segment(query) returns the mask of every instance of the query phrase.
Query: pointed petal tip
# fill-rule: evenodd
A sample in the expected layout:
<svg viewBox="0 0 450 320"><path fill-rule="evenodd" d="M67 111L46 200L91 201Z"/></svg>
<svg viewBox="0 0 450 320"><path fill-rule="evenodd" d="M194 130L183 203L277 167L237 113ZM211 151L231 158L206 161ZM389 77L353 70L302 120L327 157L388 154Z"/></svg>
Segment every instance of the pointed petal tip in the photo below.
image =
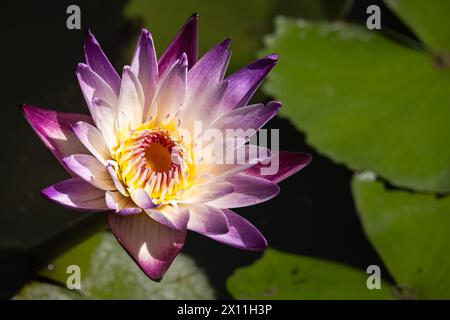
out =
<svg viewBox="0 0 450 320"><path fill-rule="evenodd" d="M301 165L298 171L306 167L307 166L311 163L313 159L312 155L308 153L298 152L292 152L292 153L297 155L297 163L299 163Z"/></svg>
<svg viewBox="0 0 450 320"><path fill-rule="evenodd" d="M80 178L72 178L70 179L64 180L45 188L40 191L41 195L46 199L59 205L74 210L99 212L108 210L104 200L104 191L97 188L86 182Z"/></svg>
<svg viewBox="0 0 450 320"><path fill-rule="evenodd" d="M253 249L256 251L263 251L267 249L268 247L268 242L266 238L262 235L261 234L263 242L261 246L261 247Z"/></svg>
<svg viewBox="0 0 450 320"><path fill-rule="evenodd" d="M153 44L153 37L150 31L144 28L141 28L141 37L140 41L144 41L143 40L152 42Z"/></svg>
<svg viewBox="0 0 450 320"><path fill-rule="evenodd" d="M150 37L151 35L149 31L150 30L148 30L145 28L141 28L141 34L147 37Z"/></svg>
<svg viewBox="0 0 450 320"><path fill-rule="evenodd" d="M140 188L133 193L131 193L131 197L136 204L141 208L145 210L150 209L156 207L156 205L151 198L144 189Z"/></svg>
<svg viewBox="0 0 450 320"><path fill-rule="evenodd" d="M152 277L152 275L143 270L150 279L155 282L159 282L158 283L162 281L164 277L164 275L162 276L160 276L157 278Z"/></svg>
<svg viewBox="0 0 450 320"><path fill-rule="evenodd" d="M93 97L91 103L92 101L92 105L98 106L99 105L102 103L102 99L98 97Z"/></svg>
<svg viewBox="0 0 450 320"><path fill-rule="evenodd" d="M198 16L194 14L190 16L184 24L178 31L175 37L161 56L158 62L159 68L159 74L162 75L165 73L175 60L179 59L182 52L186 52L188 57L189 63L191 67L197 62L198 52Z"/></svg>
<svg viewBox="0 0 450 320"><path fill-rule="evenodd" d="M252 251L263 251L267 249L268 247L268 242L264 235L257 229L256 229L259 235L259 241L252 246L245 249L245 250Z"/></svg>
<svg viewBox="0 0 450 320"><path fill-rule="evenodd" d="M302 153L305 157L305 166L310 164L313 159L312 155L307 153Z"/></svg>
<svg viewBox="0 0 450 320"><path fill-rule="evenodd" d="M52 192L52 186L50 186L45 188L44 188L40 190L40 192L41 196L47 200L52 201L51 196L50 196Z"/></svg>
<svg viewBox="0 0 450 320"><path fill-rule="evenodd" d="M186 67L188 64L188 58L186 53L184 52L181 56L178 62L181 66Z"/></svg>
<svg viewBox="0 0 450 320"><path fill-rule="evenodd" d="M80 62L80 63L77 64L76 71L78 73L82 72L82 71L90 69L89 65L85 63Z"/></svg>
<svg viewBox="0 0 450 320"><path fill-rule="evenodd" d="M26 117L28 117L29 114L31 109L35 108L34 107L28 104L20 104L19 107L19 109L23 112Z"/></svg>
<svg viewBox="0 0 450 320"><path fill-rule="evenodd" d="M239 249L250 251L260 251L264 250L268 247L268 243L266 239L258 229L252 224L249 221L230 210L224 209L223 211L226 215L229 226L229 231L227 234L219 235L204 235L219 242Z"/></svg>
<svg viewBox="0 0 450 320"><path fill-rule="evenodd" d="M312 157L310 154L301 152L291 152L283 151L277 153L279 167L276 173L267 175L262 173L261 168L265 166L260 163L250 168L246 172L246 174L253 176L259 177L273 182L277 184L291 176L306 167L312 161Z"/></svg>
<svg viewBox="0 0 450 320"><path fill-rule="evenodd" d="M90 43L96 45L98 45L99 44L93 33L91 29L89 29L86 31L84 43L85 45Z"/></svg>
<svg viewBox="0 0 450 320"><path fill-rule="evenodd" d="M66 206L62 202L55 199L55 194L57 194L57 192L54 187L54 185L50 185L52 186L49 186L40 190L40 193L43 198L47 200L67 208L75 209L76 208Z"/></svg>
<svg viewBox="0 0 450 320"><path fill-rule="evenodd" d="M186 27L191 25L195 28L197 28L198 27L199 15L198 13L194 13L189 16L189 17L186 21L183 27Z"/></svg>
<svg viewBox="0 0 450 320"><path fill-rule="evenodd" d="M44 111L44 109L39 107L34 106L29 104L20 104L19 107L19 109L22 113L25 118L34 130L35 127L33 119L40 111Z"/></svg>
<svg viewBox="0 0 450 320"><path fill-rule="evenodd" d="M45 111L45 109L40 107L35 106L28 104L22 104L18 106L22 111L27 119L29 119L30 115L31 117L33 113L41 111Z"/></svg>
<svg viewBox="0 0 450 320"><path fill-rule="evenodd" d="M137 77L134 73L131 67L132 66L126 65L123 66L122 75L122 82L125 75L131 78L132 79L136 79Z"/></svg>
<svg viewBox="0 0 450 320"><path fill-rule="evenodd" d="M267 107L274 108L272 109L279 110L282 106L282 102L280 101L270 101L267 105Z"/></svg>
<svg viewBox="0 0 450 320"><path fill-rule="evenodd" d="M81 127L84 126L84 122L82 121L78 121L76 122L71 125L71 129L73 130L76 130Z"/></svg>
<svg viewBox="0 0 450 320"><path fill-rule="evenodd" d="M145 215L136 215L128 217L121 217L115 214L109 214L107 217L110 228L117 240L146 275L151 279L155 281L161 281L165 274L183 246L186 236L186 232L177 231L167 228Z"/></svg>
<svg viewBox="0 0 450 320"><path fill-rule="evenodd" d="M180 30L182 30L188 27L193 27L191 28L197 29L198 27L199 16L197 13L193 13L186 21Z"/></svg>
<svg viewBox="0 0 450 320"><path fill-rule="evenodd" d="M278 61L279 57L278 54L270 54L266 56L265 59L269 59L275 61L275 62Z"/></svg>
<svg viewBox="0 0 450 320"><path fill-rule="evenodd" d="M228 49L231 44L232 40L232 37L229 37L227 38L223 41L221 42L219 46L224 48L227 49Z"/></svg>
<svg viewBox="0 0 450 320"><path fill-rule="evenodd" d="M27 104L18 104L17 107L21 113L25 116L26 116Z"/></svg>
<svg viewBox="0 0 450 320"><path fill-rule="evenodd" d="M74 160L74 155L70 155L70 156L65 157L62 159L63 163L67 165L67 164L71 164L69 163Z"/></svg>

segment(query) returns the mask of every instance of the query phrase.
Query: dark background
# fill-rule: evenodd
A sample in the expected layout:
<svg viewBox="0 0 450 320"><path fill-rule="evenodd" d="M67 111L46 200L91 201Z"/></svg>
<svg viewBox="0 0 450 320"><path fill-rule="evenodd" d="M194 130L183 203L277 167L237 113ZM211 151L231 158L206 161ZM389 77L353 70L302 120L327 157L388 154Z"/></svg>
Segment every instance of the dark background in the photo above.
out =
<svg viewBox="0 0 450 320"><path fill-rule="evenodd" d="M2 160L0 230L0 298L8 299L27 281L33 278L33 269L95 231L106 227L103 214L89 214L70 211L45 200L39 195L39 190L68 176L63 169L34 133L21 113L20 104L27 103L57 110L88 113L75 74L75 66L82 60L82 43L86 28L92 28L116 68L120 70L128 48L141 28L138 22L126 20L121 13L127 1L22 1L2 2L1 17L1 41L0 60L2 64L1 81L1 156ZM304 137L286 120L276 117L268 127L280 129L280 150L310 152L314 160L306 169L281 183L282 191L278 197L266 203L236 210L240 214L252 221L264 234L273 248L338 261L363 269L372 264L384 265L363 233L354 205L350 190L351 171L323 157L306 145ZM205 271L219 298L230 298L225 288L226 279L237 267L247 265L259 257L260 253L245 252L220 244L194 233L190 233L183 252L195 258L198 265ZM383 32L395 31L413 37L410 33L380 1L355 1L345 16L348 21L365 24L367 5L378 4L382 9ZM66 25L66 9L71 3L81 6L83 30L67 30ZM271 99L260 92L257 97L261 102ZM175 32L184 21L176 21L172 27ZM386 270L382 267L385 278L391 280ZM285 7L292 1L286 0Z"/></svg>

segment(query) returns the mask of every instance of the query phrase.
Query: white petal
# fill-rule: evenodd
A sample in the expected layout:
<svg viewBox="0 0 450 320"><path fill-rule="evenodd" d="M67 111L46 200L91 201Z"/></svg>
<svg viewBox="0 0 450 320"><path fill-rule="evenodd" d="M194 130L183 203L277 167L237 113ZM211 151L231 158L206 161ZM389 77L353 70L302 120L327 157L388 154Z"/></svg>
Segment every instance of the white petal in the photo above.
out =
<svg viewBox="0 0 450 320"><path fill-rule="evenodd" d="M177 230L186 230L189 218L189 211L184 208L176 208L170 205L166 205L157 209L150 209L144 210L148 215L156 221L172 229Z"/></svg>
<svg viewBox="0 0 450 320"><path fill-rule="evenodd" d="M180 114L185 103L187 70L187 59L184 53L181 58L175 62L169 70L165 74L163 78L160 82L160 85L158 90L152 107L157 109L156 122L157 124L162 123L168 123L176 116Z"/></svg>
<svg viewBox="0 0 450 320"><path fill-rule="evenodd" d="M143 91L138 79L131 70L129 66L125 66L123 71L120 94L118 104L118 122L119 130L133 129L142 124L144 105L144 96Z"/></svg>
<svg viewBox="0 0 450 320"><path fill-rule="evenodd" d="M98 188L104 190L116 190L115 186L107 170L103 164L99 160L94 157L90 155L82 154L76 154L64 158L63 162L73 171L81 178Z"/></svg>
<svg viewBox="0 0 450 320"><path fill-rule="evenodd" d="M78 138L89 151L98 159L103 163L108 159L111 159L111 154L109 150L101 132L95 127L85 122L80 121L73 126L73 130L75 134Z"/></svg>
<svg viewBox="0 0 450 320"><path fill-rule="evenodd" d="M97 126L103 134L104 139L108 146L111 151L116 147L117 143L118 131L116 119L116 114L115 110L107 101L99 99L94 99L92 102L97 114Z"/></svg>
<svg viewBox="0 0 450 320"><path fill-rule="evenodd" d="M145 98L143 117L144 122L154 113L150 110L152 102L158 86L158 64L152 36L147 30L143 29L131 64L131 69L138 78L143 90Z"/></svg>
<svg viewBox="0 0 450 320"><path fill-rule="evenodd" d="M123 196L120 192L116 191L107 191L105 196L106 204L110 209L114 210L117 214L122 215L128 215L141 213L142 209L135 204L130 197Z"/></svg>
<svg viewBox="0 0 450 320"><path fill-rule="evenodd" d="M106 166L106 168L111 177L111 178L114 183L116 188L119 192L125 196L129 197L129 194L126 187L120 179L117 173L118 169L118 165L116 161L112 160L109 160L105 162Z"/></svg>

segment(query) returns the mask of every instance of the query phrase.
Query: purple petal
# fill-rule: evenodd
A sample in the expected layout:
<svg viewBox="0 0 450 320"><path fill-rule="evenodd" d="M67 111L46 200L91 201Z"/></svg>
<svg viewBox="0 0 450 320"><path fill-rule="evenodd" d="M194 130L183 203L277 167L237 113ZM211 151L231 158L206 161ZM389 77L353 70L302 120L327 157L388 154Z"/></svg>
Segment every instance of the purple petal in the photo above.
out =
<svg viewBox="0 0 450 320"><path fill-rule="evenodd" d="M75 123L72 127L74 133L81 143L98 159L103 163L107 160L111 158L111 155L103 136L101 132L91 124L81 121ZM75 153L83 153L81 152L72 152Z"/></svg>
<svg viewBox="0 0 450 320"><path fill-rule="evenodd" d="M24 105L23 108L24 115L34 130L44 143L52 152L61 163L68 171L71 175L76 176L76 174L65 165L61 160L65 157L75 153L88 153L88 151L85 147L79 140L72 130L72 125L79 121L92 122L92 119L86 115L74 113L64 113L28 105Z"/></svg>
<svg viewBox="0 0 450 320"><path fill-rule="evenodd" d="M222 209L229 208L235 208L249 206L264 202L276 196L280 190L276 183L261 178L240 174L238 175L227 178L227 181L231 183L234 188L234 192L208 203L211 206Z"/></svg>
<svg viewBox="0 0 450 320"><path fill-rule="evenodd" d="M163 122L167 123L171 121L175 115L179 114L185 104L187 73L187 62L186 54L182 54L181 58L172 65L161 80L154 102L157 105L152 107L157 109L156 122L158 124Z"/></svg>
<svg viewBox="0 0 450 320"><path fill-rule="evenodd" d="M87 182L100 189L105 190L116 190L115 186L104 165L91 155L83 154L75 154L68 157L63 158L63 162L74 172L81 178Z"/></svg>
<svg viewBox="0 0 450 320"><path fill-rule="evenodd" d="M231 39L227 39L206 53L191 69L188 74L188 105L194 104L196 100L201 98L205 91L205 88L209 88L217 86L222 81L230 59L231 54L228 48L231 42Z"/></svg>
<svg viewBox="0 0 450 320"><path fill-rule="evenodd" d="M119 242L146 274L153 280L161 280L167 270L183 246L186 235L186 231L177 231L167 227L155 221L146 215L142 214L127 216L120 216L114 213L108 215L108 221L111 229Z"/></svg>
<svg viewBox="0 0 450 320"><path fill-rule="evenodd" d="M288 152L280 152L271 156L271 161L278 161L278 170L276 173L267 175L262 170L268 166L260 163L253 166L245 171L245 174L262 178L273 182L278 183L289 177L305 167L310 163L312 158L309 154L304 153Z"/></svg>
<svg viewBox="0 0 450 320"><path fill-rule="evenodd" d="M186 53L187 56L188 66L191 67L197 62L198 40L198 15L194 14L189 18L183 26L178 32L174 39L166 50L161 56L159 60L159 76L161 77L166 71L176 60L180 58L183 53Z"/></svg>
<svg viewBox="0 0 450 320"><path fill-rule="evenodd" d="M109 105L113 106L117 106L117 97L115 93L111 87L98 75L86 64L80 63L77 67L77 72L76 72L79 83L85 99L91 114L93 118L96 123L99 116L92 102L96 98L101 99L107 101Z"/></svg>
<svg viewBox="0 0 450 320"><path fill-rule="evenodd" d="M266 76L275 65L278 59L277 55L270 55L257 61L238 71L230 76L226 79L230 83L220 108L220 112L223 113L230 111L237 108L245 106Z"/></svg>
<svg viewBox="0 0 450 320"><path fill-rule="evenodd" d="M156 221L170 228L177 230L186 230L189 219L189 211L184 208L175 208L169 205L164 206L157 209L149 209L145 210L148 215Z"/></svg>
<svg viewBox="0 0 450 320"><path fill-rule="evenodd" d="M129 215L141 213L143 211L142 208L137 207L135 203L128 197L123 196L120 192L116 191L107 191L105 196L106 204L110 209L116 211L114 212L120 215Z"/></svg>
<svg viewBox="0 0 450 320"><path fill-rule="evenodd" d="M227 220L225 214L221 210L205 205L192 205L188 207L190 215L188 225L188 229L203 234L223 234L228 232L228 227Z"/></svg>
<svg viewBox="0 0 450 320"><path fill-rule="evenodd" d="M211 126L222 131L226 132L227 129L248 131L246 130L253 130L257 131L272 118L276 115L281 107L281 102L270 102L266 105L262 104L256 104L236 109L224 114L212 123Z"/></svg>
<svg viewBox="0 0 450 320"><path fill-rule="evenodd" d="M61 205L73 209L85 211L106 211L110 209L106 206L105 197L105 191L99 189L80 178L74 178L62 181L44 189L41 192L44 197Z"/></svg>
<svg viewBox="0 0 450 320"><path fill-rule="evenodd" d="M152 37L150 33L147 30L143 29L131 64L131 70L138 78L143 90L145 98L144 109L144 121L148 119L151 105L153 99L158 85L158 70L156 54Z"/></svg>
<svg viewBox="0 0 450 320"><path fill-rule="evenodd" d="M99 44L92 33L89 30L85 40L84 47L86 63L91 67L93 71L99 75L114 91L117 96L119 95L120 85L120 78L118 74L102 50Z"/></svg>
<svg viewBox="0 0 450 320"><path fill-rule="evenodd" d="M236 248L253 251L257 251L266 249L268 244L266 240L263 235L259 232L257 228L253 226L250 222L230 210L223 210L223 212L226 216L229 228L228 233L221 235L212 235L206 234L206 236L217 241Z"/></svg>

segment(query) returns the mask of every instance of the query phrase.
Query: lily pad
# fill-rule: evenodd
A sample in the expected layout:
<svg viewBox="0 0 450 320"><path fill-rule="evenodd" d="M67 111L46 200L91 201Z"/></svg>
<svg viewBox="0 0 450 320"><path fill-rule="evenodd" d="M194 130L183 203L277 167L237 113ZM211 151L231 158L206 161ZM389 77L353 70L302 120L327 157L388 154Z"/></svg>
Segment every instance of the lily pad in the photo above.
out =
<svg viewBox="0 0 450 320"><path fill-rule="evenodd" d="M40 271L39 275L56 283L60 286L36 282L25 285L15 298L20 299L32 298L37 299L68 298L91 299L135 299L139 300L154 299L214 299L214 293L205 275L195 264L193 259L183 254L178 256L162 281L158 283L151 280L143 273L117 242L111 234L106 232L95 235L52 261L47 268ZM68 290L66 284L68 277L67 268L72 265L79 266L81 273L81 290Z"/></svg>
<svg viewBox="0 0 450 320"><path fill-rule="evenodd" d="M353 0L298 0L294 1L278 0L271 0L276 3L276 9L272 12L278 15L280 14L292 17L299 17L311 19L324 20L328 19L333 20L343 18L348 12L352 6Z"/></svg>
<svg viewBox="0 0 450 320"><path fill-rule="evenodd" d="M81 299L81 295L77 294L76 292L72 291L60 286L43 282L33 281L24 286L13 298L13 300L76 300Z"/></svg>
<svg viewBox="0 0 450 320"><path fill-rule="evenodd" d="M355 170L371 170L395 185L415 190L445 193L450 191L450 150L447 146L450 135L450 69L437 65L432 55L412 49L385 37L379 32L371 31L355 25L340 23L316 23L277 17L275 34L267 38L265 52L277 52L280 57L277 67L271 72L265 86L266 92L285 103L280 113L291 120L297 128L305 132L308 142L325 155ZM448 21L440 28L450 28Z"/></svg>
<svg viewBox="0 0 450 320"><path fill-rule="evenodd" d="M227 287L230 293L237 299L362 299L394 299L396 290L388 283L382 280L381 289L368 290L367 281L369 275L362 271L333 262L281 252L273 249L268 249L260 259L250 266L238 269L234 273L228 280Z"/></svg>
<svg viewBox="0 0 450 320"><path fill-rule="evenodd" d="M435 0L431 1L415 0L385 0L388 6L398 14L411 29L415 31L417 36L423 40L434 53L439 54L445 53L450 54L450 25L448 15L450 11L450 1L446 0Z"/></svg>
<svg viewBox="0 0 450 320"><path fill-rule="evenodd" d="M422 299L450 299L450 257L448 247L450 243L450 196L442 197L426 194L414 194L410 192L386 189L381 181L376 181L373 174L364 173L357 176L353 179L352 188L357 208L367 235L377 250L402 292L404 297Z"/></svg>

